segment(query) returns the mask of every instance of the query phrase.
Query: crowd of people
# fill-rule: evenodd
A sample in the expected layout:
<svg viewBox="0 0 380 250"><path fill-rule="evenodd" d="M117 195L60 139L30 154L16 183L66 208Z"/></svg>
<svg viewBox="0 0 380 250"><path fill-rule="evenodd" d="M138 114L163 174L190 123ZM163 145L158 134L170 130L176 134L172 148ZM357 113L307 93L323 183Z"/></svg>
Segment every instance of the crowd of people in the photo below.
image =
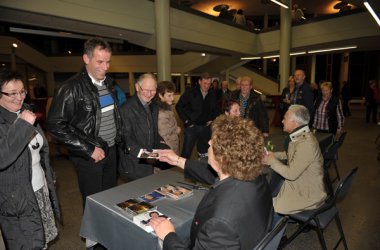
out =
<svg viewBox="0 0 380 250"><path fill-rule="evenodd" d="M283 129L287 134L284 152L265 152L264 141L269 134L269 118L260 94L254 91L252 78L245 76L236 79L236 90L230 91L228 81L222 81L221 86L207 72L201 75L196 85L186 90L174 105L175 85L169 81L157 82L155 75L148 73L142 74L135 83L136 94L126 100L118 99L117 84L107 73L110 66L112 51L109 43L99 37L85 41L83 59L84 65L80 72L62 84L53 97L46 123L46 132L68 149L69 157L75 168L84 208L87 196L116 186L118 174L125 176L131 181L159 172L163 164L182 168L186 177L210 184L213 188L202 199L195 214L188 240L180 239L176 234L173 224L164 217L152 218L150 222L158 237L162 239L165 249L187 248L193 249L220 248L253 249L281 216L316 208L324 202L327 196L323 181L323 157L313 131L337 134L343 131L344 117L340 100L332 95L332 86L329 81L320 85L321 93L314 99L313 92L306 80L305 72L298 68L289 79L289 85L282 93L282 117ZM48 245L58 234L55 219L60 220L59 202L55 191L55 177L49 161L49 146L44 133L36 122L36 116L24 102L27 93L19 73L6 70L0 75L0 142L2 146L0 166L0 227L6 246L10 249L46 249ZM268 167L284 178L279 191L272 199L272 193L263 172ZM159 160L138 158L140 149L152 150L158 148ZM200 160L190 160L195 144ZM181 154L179 138L181 131L185 135ZM174 108L184 127L183 132L177 122ZM369 98L374 97L378 93L372 93Z"/></svg>

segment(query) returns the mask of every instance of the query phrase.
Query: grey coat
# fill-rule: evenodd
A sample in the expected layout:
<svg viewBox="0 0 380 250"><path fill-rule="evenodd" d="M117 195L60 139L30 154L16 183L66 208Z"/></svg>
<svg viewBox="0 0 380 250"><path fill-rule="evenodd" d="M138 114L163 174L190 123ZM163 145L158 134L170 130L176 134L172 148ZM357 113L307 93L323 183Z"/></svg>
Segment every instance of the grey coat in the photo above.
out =
<svg viewBox="0 0 380 250"><path fill-rule="evenodd" d="M36 132L40 133L44 140L44 144L40 151L41 161L48 187L53 210L55 217L60 220L60 213L59 204L54 184L54 174L50 166L49 157L49 148L47 140L39 126L34 127L27 122L21 119L16 119L17 115L8 111L0 106L0 143L2 146L0 152L0 225L8 249L42 249L45 243L45 239L41 216L31 182L32 175L31 162L31 154L28 147L29 142Z"/></svg>

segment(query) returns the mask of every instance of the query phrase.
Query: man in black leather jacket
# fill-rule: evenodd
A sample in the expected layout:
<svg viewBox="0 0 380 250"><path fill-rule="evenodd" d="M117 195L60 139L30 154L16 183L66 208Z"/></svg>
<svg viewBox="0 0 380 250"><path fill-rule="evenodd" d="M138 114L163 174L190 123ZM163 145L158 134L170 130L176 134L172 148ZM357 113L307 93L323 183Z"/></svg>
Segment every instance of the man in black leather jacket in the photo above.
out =
<svg viewBox="0 0 380 250"><path fill-rule="evenodd" d="M211 136L210 124L215 119L219 112L217 106L217 96L214 90L210 89L211 81L211 76L207 73L203 73L198 81L198 85L187 90L180 98L176 106L176 110L185 127L184 132L184 139L181 157L190 158L195 143L197 143L197 148L198 154L201 159L207 157L208 142Z"/></svg>
<svg viewBox="0 0 380 250"><path fill-rule="evenodd" d="M47 123L47 129L55 139L66 146L70 154L70 159L75 166L78 177L78 181L84 204L87 196L110 188L116 186L117 176L117 155L116 145L122 141L120 132L122 127L115 93L113 79L105 75L109 68L112 52L108 42L100 38L94 38L87 41L84 45L84 52L83 59L85 63L85 67L77 74L65 82L54 96L49 112Z"/></svg>

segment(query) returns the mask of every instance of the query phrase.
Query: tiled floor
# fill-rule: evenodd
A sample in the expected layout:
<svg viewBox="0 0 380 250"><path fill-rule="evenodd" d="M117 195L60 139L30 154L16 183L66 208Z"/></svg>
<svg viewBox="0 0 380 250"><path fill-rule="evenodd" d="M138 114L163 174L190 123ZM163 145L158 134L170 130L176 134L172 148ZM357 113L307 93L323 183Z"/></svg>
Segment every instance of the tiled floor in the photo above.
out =
<svg viewBox="0 0 380 250"><path fill-rule="evenodd" d="M380 211L380 164L377 160L377 150L374 142L377 136L380 131L380 127L372 124L366 124L364 121L365 110L363 106L352 107L353 116L346 119L346 127L348 134L344 143L339 152L339 161L338 159L339 170L342 176L355 166L359 167L358 174L346 198L340 202L338 206L342 223L347 240L349 249L371 250L376 249L380 249L380 217L375 215ZM78 235L81 221L82 211L81 200L77 184L76 175L73 166L67 159L60 157L53 157L52 162L57 174L58 191L60 198L64 224L60 228L60 238L50 245L50 249L68 249L73 250L85 249L85 245ZM308 233L303 233L294 240L286 249L320 249L319 241L315 232L311 231ZM334 240L338 238L338 232L334 221L327 229L325 233L329 249L334 246ZM294 229L294 225L289 225L288 230L290 231ZM271 130L278 130L278 128L271 128ZM52 148L53 154L57 151ZM344 249L341 245L338 249ZM126 245L124 249L129 249Z"/></svg>

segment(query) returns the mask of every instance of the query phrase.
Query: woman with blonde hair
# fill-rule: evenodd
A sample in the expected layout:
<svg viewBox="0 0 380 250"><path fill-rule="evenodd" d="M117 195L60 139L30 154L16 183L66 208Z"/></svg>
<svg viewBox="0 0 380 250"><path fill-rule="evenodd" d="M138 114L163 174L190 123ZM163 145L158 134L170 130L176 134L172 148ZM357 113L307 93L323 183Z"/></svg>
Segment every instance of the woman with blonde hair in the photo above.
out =
<svg viewBox="0 0 380 250"><path fill-rule="evenodd" d="M323 82L320 87L322 95L317 98L314 104L314 114L312 115L312 119L311 124L313 128L320 132L331 133L339 135L341 134L344 123L344 117L340 100L336 97L332 95L333 89L331 82Z"/></svg>

